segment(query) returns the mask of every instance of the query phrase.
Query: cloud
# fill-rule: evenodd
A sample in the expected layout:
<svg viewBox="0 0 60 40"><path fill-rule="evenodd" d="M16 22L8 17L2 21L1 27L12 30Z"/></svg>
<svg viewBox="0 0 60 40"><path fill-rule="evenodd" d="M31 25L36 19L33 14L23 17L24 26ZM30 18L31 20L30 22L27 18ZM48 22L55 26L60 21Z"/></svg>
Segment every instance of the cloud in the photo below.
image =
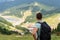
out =
<svg viewBox="0 0 60 40"><path fill-rule="evenodd" d="M0 0L0 2L7 2L14 1L16 0Z"/></svg>

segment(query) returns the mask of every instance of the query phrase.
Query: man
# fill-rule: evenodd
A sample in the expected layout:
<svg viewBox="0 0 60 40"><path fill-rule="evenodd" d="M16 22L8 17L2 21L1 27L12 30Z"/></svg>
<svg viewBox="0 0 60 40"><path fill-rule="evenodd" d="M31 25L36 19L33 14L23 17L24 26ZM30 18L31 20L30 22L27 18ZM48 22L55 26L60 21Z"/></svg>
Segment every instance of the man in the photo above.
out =
<svg viewBox="0 0 60 40"><path fill-rule="evenodd" d="M37 40L38 37L38 40L40 40L40 37L37 36L41 34L40 33L41 24L37 23L36 22L34 26L32 26L32 24L28 27L34 27L32 31L32 34L34 38L34 40ZM37 22L42 22L42 14L41 13L37 13L36 16ZM37 32L38 30L38 34Z"/></svg>
<svg viewBox="0 0 60 40"><path fill-rule="evenodd" d="M33 27L32 34L34 38L34 40L51 40L51 29L49 25L45 22L42 21L42 14L41 13L37 13L36 16L37 21L34 26L30 25L30 27Z"/></svg>

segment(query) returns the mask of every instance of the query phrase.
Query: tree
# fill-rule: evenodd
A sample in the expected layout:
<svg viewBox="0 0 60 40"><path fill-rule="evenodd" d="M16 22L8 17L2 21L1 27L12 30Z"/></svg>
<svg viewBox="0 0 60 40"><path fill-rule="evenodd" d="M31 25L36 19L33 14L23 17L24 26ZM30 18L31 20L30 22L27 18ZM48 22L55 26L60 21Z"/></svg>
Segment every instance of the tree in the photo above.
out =
<svg viewBox="0 0 60 40"><path fill-rule="evenodd" d="M60 22L57 27L57 32L60 32Z"/></svg>
<svg viewBox="0 0 60 40"><path fill-rule="evenodd" d="M57 35L60 36L60 22L57 27L57 29L56 32L57 30Z"/></svg>

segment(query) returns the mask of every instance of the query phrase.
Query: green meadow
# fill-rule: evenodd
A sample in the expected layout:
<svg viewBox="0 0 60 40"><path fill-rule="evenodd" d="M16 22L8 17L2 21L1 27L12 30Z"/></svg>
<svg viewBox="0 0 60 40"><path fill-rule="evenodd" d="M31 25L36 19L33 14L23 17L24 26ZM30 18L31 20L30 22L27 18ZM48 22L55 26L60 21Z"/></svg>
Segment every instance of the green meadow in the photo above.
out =
<svg viewBox="0 0 60 40"><path fill-rule="evenodd" d="M11 35L4 35L0 34L0 40L34 40L32 36L33 35L26 35L22 36L13 34ZM51 38L51 40L60 40L60 36L56 36L54 33Z"/></svg>
<svg viewBox="0 0 60 40"><path fill-rule="evenodd" d="M10 35L6 35L0 34L0 40L33 40L33 39L32 35L22 35L24 36L14 34Z"/></svg>

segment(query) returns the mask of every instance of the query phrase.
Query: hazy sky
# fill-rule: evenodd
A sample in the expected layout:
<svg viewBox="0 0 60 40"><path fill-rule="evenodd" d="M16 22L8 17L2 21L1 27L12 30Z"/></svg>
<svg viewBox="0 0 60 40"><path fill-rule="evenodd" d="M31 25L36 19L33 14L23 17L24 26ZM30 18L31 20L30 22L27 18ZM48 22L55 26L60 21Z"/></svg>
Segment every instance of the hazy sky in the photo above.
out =
<svg viewBox="0 0 60 40"><path fill-rule="evenodd" d="M14 1L16 0L0 0L0 2L7 2Z"/></svg>
<svg viewBox="0 0 60 40"><path fill-rule="evenodd" d="M60 0L33 0L34 1L44 1L47 2L45 1L52 2L60 2ZM12 1L16 1L14 0L0 0L0 2L4 2L9 1L7 2ZM33 1L31 0L27 0L28 1ZM23 0L21 0L19 0L21 1ZM26 0L24 0L25 2Z"/></svg>
<svg viewBox="0 0 60 40"><path fill-rule="evenodd" d="M16 4L18 2L22 3L26 3L29 2L27 3L31 2L29 3L36 1L42 3L46 5L57 6L58 7L59 6L60 8L60 0L0 0L0 3L5 2L10 2L14 1L12 2L17 1Z"/></svg>
<svg viewBox="0 0 60 40"><path fill-rule="evenodd" d="M60 0L18 0L20 1L24 1L22 2L27 1L27 2L30 1L36 1L41 2L39 1L43 2L47 2L51 3L49 2L56 3L60 3ZM0 2L6 2L15 1L17 0L0 0Z"/></svg>

